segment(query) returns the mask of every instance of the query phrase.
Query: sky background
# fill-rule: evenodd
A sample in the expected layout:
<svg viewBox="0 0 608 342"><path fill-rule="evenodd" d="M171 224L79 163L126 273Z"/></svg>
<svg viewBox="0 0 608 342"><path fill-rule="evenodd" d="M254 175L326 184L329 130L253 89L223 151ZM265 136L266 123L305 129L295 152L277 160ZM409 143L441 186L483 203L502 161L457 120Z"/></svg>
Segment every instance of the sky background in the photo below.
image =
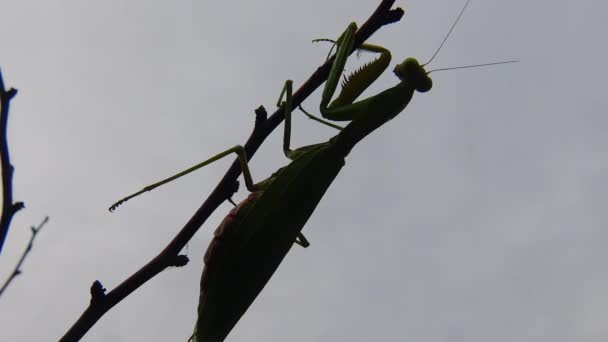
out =
<svg viewBox="0 0 608 342"><path fill-rule="evenodd" d="M605 45L607 3L603 1L524 1L474 0L431 68L518 59L518 64L432 74L435 86L429 93L417 94L404 113L358 145L303 231L313 245L309 249L294 248L259 297L226 340L231 341L606 341L608 337L607 211L608 193L608 121L605 88L608 54ZM130 202L111 215L106 208L118 198L245 140L254 125L253 109L262 104L272 112L285 79L293 79L296 88L323 62L329 45L309 43L314 38L339 36L350 21L365 22L380 1L116 1L0 1L0 63L6 84L20 90L12 102L8 132L15 174L13 195L28 206L15 217L0 260L0 279L7 277L29 238L29 227L51 216L20 276L0 299L0 341L58 340L88 306L90 283L98 279L110 290L157 254L192 215L232 162L227 159ZM84 341L186 341L194 327L203 254L217 225L232 206L226 202L209 219L184 250L192 261L185 267L165 270L105 315L85 336ZM392 50L393 65L410 56L426 61L442 40L465 1L416 0L396 2L407 11L401 22L383 28L369 40ZM254 180L260 180L288 162L281 151L282 125L264 144L251 163ZM335 132L299 116L294 123L294 147L326 140ZM397 83L389 71L365 95L369 96ZM304 103L307 109L318 111L319 90ZM351 58L350 71L371 57ZM244 185L234 200L247 196Z"/></svg>

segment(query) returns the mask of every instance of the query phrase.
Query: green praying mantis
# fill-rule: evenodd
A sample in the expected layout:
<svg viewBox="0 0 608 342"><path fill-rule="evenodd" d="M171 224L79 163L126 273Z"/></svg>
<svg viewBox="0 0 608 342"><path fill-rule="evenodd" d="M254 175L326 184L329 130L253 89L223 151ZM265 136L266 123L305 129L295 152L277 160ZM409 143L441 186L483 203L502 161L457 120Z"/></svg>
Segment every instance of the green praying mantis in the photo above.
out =
<svg viewBox="0 0 608 342"><path fill-rule="evenodd" d="M355 102L358 97L378 78L389 65L391 58L390 51L380 46L363 43L361 50L379 54L377 58L346 77L339 96L331 102L349 55L353 47L357 25L352 22L336 41L332 41L337 47L335 59L323 91L320 109L323 120L301 110L310 118L338 129L339 133L326 142L307 146L292 150L290 145L292 105L292 81L286 81L277 103L285 112L285 120L283 146L284 153L291 161L288 165L278 170L265 180L255 183L252 178L243 146L236 146L173 176L151 185L115 203L109 210L138 195L171 181L233 153L237 155L241 165L246 186L251 194L231 211L217 229L205 255L205 267L202 274L197 322L191 340L195 342L210 342L223 341L267 283L295 242L306 248L309 244L301 231L329 187L345 163L345 158L359 141L395 117L407 107L415 92L425 93L432 88L432 81L425 67L436 55L469 4L468 0L447 35L429 62L421 64L415 59L409 57L395 67L394 74L400 79L398 84L374 96ZM350 122L342 128L325 120ZM515 61L481 64L476 66L510 63Z"/></svg>

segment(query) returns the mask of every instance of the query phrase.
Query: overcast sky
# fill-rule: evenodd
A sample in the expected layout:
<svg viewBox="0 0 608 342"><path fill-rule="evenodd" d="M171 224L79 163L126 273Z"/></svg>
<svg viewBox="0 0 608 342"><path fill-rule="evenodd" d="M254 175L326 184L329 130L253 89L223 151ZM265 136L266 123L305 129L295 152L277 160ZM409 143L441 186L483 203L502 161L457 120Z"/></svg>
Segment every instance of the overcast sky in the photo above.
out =
<svg viewBox="0 0 608 342"><path fill-rule="evenodd" d="M606 75L608 55L605 45L607 3L602 1L526 1L474 0L432 66L436 68L519 58L521 63L490 68L436 73L432 91L417 95L402 114L356 147L304 230L312 245L309 249L294 248L258 298L230 335L227 341L608 341L608 275L606 269L608 179ZM29 228L49 214L50 220L18 278L0 300L0 341L48 341L60 338L88 305L90 284L97 278L110 290L158 253L191 216L225 172L231 160L221 161L177 182L134 200L110 215L106 208L120 197L245 140L253 125L253 109L262 104L272 111L285 80L293 78L296 88L323 62L329 45L309 43L313 38L338 36L350 21L364 22L380 1L223 1L6 1L0 1L0 63L6 84L20 90L12 103L8 133L15 172L14 194L28 206L16 216L0 259L0 279L6 278L29 238ZM184 268L166 270L111 310L86 335L84 341L185 341L194 327L203 254L216 226L232 206L224 203L198 232L185 251L192 261ZM392 50L394 64L409 56L428 60L443 38L465 1L415 0L396 3L407 11L402 21L384 28L369 40ZM251 163L254 180L260 180L288 162L281 151L282 128L269 138ZM335 131L299 117L294 123L294 146L326 141ZM397 83L389 71L365 95L369 96ZM308 109L318 111L319 91L304 103ZM370 57L353 58L347 68L351 71ZM244 185L234 200L246 197Z"/></svg>

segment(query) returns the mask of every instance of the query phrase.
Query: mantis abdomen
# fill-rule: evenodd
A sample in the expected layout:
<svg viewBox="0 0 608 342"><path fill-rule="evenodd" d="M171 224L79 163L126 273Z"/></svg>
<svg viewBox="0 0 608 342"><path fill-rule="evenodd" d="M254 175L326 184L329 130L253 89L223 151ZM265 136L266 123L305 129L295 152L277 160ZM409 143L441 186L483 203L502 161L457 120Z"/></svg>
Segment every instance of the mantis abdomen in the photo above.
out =
<svg viewBox="0 0 608 342"><path fill-rule="evenodd" d="M223 341L272 276L294 243L298 235L344 164L344 159L331 144L324 144L315 151L310 151L273 175L269 180L269 185L263 190L254 192L229 213L219 226L205 256L205 267L201 279L201 291L199 300L198 319L195 336L197 342Z"/></svg>

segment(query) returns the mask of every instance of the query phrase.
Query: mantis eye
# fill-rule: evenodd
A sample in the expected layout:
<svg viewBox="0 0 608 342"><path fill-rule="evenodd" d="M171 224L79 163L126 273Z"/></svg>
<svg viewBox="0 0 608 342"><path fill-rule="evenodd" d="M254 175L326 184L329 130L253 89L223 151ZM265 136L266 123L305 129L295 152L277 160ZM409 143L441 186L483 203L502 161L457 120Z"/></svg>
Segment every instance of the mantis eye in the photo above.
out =
<svg viewBox="0 0 608 342"><path fill-rule="evenodd" d="M432 87L433 83L431 78L425 73L423 76L416 85L415 89L419 92L422 93L429 91Z"/></svg>

